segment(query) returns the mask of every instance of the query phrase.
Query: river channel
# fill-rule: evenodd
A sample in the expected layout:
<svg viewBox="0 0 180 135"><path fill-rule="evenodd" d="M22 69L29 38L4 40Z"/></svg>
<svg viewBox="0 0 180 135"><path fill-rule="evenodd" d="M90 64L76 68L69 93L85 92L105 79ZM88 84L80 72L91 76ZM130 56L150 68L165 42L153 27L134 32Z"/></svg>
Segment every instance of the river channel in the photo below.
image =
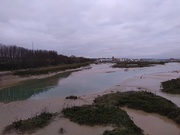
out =
<svg viewBox="0 0 180 135"><path fill-rule="evenodd" d="M27 100L25 99L31 100L42 99L56 97L64 97L70 95L78 95L76 96L82 95L96 93L101 91L112 87L116 85L120 82L134 76L147 74L151 73L164 72L178 70L180 69L180 64L176 63L169 63L165 65L159 65L152 67L151 67L132 69L124 70L126 69L111 68L112 64L102 64L96 65L94 64L90 66L93 68L74 72L67 72L58 74L51 77L46 78L42 79L36 79L25 81L22 82L14 86L12 86L2 89L0 89L0 102L11 102L21 100Z"/></svg>

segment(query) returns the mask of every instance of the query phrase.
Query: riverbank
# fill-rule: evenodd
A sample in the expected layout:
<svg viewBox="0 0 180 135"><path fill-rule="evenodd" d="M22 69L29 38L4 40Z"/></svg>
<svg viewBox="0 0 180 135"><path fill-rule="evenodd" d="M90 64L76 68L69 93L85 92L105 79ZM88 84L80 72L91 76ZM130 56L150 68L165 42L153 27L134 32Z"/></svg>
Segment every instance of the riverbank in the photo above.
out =
<svg viewBox="0 0 180 135"><path fill-rule="evenodd" d="M23 81L25 81L35 79L41 79L46 78L62 73L68 72L79 71L85 69L87 69L87 67L81 67L79 68L69 69L62 71L54 72L50 72L46 74L34 75L24 76L14 75L13 72L7 71L9 72L0 72L0 90L4 88L8 88L7 87L15 85Z"/></svg>
<svg viewBox="0 0 180 135"><path fill-rule="evenodd" d="M77 100L73 100L62 98L53 98L38 100L29 100L12 102L7 104L1 103L0 104L0 117L1 121L0 126L0 131L2 131L4 127L10 124L16 119L25 119L33 116L38 112L39 112L45 108L46 108L51 112L59 112L64 108L68 107L85 105L92 104L94 99L95 98L99 95L101 95L113 92L119 91L123 92L124 91L134 90L135 91L144 90L152 92L162 96L170 100L176 104L176 105L180 106L180 97L178 96L166 94L162 93L160 90L161 81L170 80L168 79L178 78L180 75L180 73L172 72L161 72L163 73L144 74L146 75L139 76L135 76L133 77L123 81L116 86L107 90L90 95L88 95L80 96ZM37 134L46 133L43 131L48 131L47 134L50 133L57 135L59 130L63 125L64 124L57 125L55 124L60 123L61 119L54 120L51 124L46 127L42 129L37 131L34 135ZM180 130L176 125L175 123L168 119L165 123L171 123L171 125L175 128L177 132L172 134L177 135L178 135L180 131ZM78 131L77 130L78 126L79 125L73 123L73 125L78 125L74 126L74 132ZM170 128L167 127L167 131L172 129ZM161 135L157 130L156 134L157 134ZM73 129L72 128L70 132L73 133ZM147 127L148 129L148 125L143 125ZM69 135L73 135L71 133L69 132ZM64 120L68 123L67 119ZM90 129L93 131L93 128ZM66 129L67 131L68 133L68 129ZM150 134L148 135L152 135L154 134ZM105 130L104 127L103 130Z"/></svg>
<svg viewBox="0 0 180 135"><path fill-rule="evenodd" d="M43 75L56 72L63 71L71 69L74 69L82 67L88 66L91 64L89 63L74 63L72 64L66 64L55 66L44 67L38 68L33 68L25 70L15 71L13 73L14 75L25 76L41 75Z"/></svg>
<svg viewBox="0 0 180 135"><path fill-rule="evenodd" d="M138 68L149 67L157 65L163 65L167 62L146 62L142 61L134 62L129 61L131 62L117 62L114 66L113 64L113 68Z"/></svg>

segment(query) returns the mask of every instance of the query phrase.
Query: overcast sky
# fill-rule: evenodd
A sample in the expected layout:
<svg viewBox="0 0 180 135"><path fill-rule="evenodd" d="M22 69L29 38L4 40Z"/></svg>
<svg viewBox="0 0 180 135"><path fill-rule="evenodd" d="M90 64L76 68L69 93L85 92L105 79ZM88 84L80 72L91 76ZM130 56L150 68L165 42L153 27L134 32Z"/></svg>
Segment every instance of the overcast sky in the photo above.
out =
<svg viewBox="0 0 180 135"><path fill-rule="evenodd" d="M40 49L55 50L59 53L66 55L73 55L89 57L110 57L114 56L116 57L145 58L169 58L173 57L180 58L180 0L0 0L0 43L7 44L11 44L31 49L33 41L34 45L34 49Z"/></svg>

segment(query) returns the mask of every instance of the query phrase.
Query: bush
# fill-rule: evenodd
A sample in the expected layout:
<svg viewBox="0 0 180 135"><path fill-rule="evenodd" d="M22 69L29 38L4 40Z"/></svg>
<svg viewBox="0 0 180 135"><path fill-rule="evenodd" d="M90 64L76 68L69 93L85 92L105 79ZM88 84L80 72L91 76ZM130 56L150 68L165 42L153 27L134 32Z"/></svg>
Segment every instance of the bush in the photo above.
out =
<svg viewBox="0 0 180 135"><path fill-rule="evenodd" d="M112 125L116 128L115 129L111 131L108 131L104 132L104 135L108 135L112 134L114 135L115 133L115 131L118 135L124 132L124 133L126 132L127 133L123 135L142 135L142 130L134 124L132 120L130 118L125 111L121 110L120 108L115 106L97 105L83 105L85 106L77 107L67 108L62 111L62 112L66 118L68 118L72 121L77 123L81 125L87 125L91 126L98 125L104 125L102 126Z"/></svg>
<svg viewBox="0 0 180 135"><path fill-rule="evenodd" d="M180 94L180 78L176 79L174 79L167 81L161 83L162 87L162 91L166 93L173 94Z"/></svg>
<svg viewBox="0 0 180 135"><path fill-rule="evenodd" d="M71 99L75 100L79 98L76 96L71 95L71 96L66 97L66 99Z"/></svg>
<svg viewBox="0 0 180 135"><path fill-rule="evenodd" d="M161 115L166 116L171 119L175 121L176 123L180 124L180 108L170 101L166 99L149 92L141 91L140 92L130 91L131 92L127 92L119 93L121 92L113 93L109 94L101 96L102 97L97 97L94 102L96 103L94 104L106 104L118 106L126 106L130 108L141 110L151 113L157 113Z"/></svg>
<svg viewBox="0 0 180 135"><path fill-rule="evenodd" d="M10 125L4 128L6 129L3 130L3 134L7 134L12 132L15 131L22 133L25 132L31 132L36 130L37 129L42 128L48 124L55 114L50 113L46 112L42 112L41 114L34 116L36 117L25 119L27 120L19 120L14 122Z"/></svg>

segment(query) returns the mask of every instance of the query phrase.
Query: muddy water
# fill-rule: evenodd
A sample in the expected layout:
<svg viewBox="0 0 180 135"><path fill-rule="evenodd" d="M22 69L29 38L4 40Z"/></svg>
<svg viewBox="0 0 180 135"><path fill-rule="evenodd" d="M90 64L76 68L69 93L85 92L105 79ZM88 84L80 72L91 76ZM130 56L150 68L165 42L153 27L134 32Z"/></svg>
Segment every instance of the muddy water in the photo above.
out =
<svg viewBox="0 0 180 135"><path fill-rule="evenodd" d="M145 135L180 135L180 126L179 126L174 122L171 120L167 118L156 114L152 114L137 110L127 108L123 108L123 110L125 110L132 119L136 125L140 127L140 128L144 130Z"/></svg>
<svg viewBox="0 0 180 135"><path fill-rule="evenodd" d="M62 118L60 118L56 120L55 121L45 128L43 129L38 131L37 133L31 135L59 135L61 134L59 132L62 127L63 130L65 135L99 135L104 134L102 133L106 130L110 130L114 129L111 127L95 126L92 127L88 126L81 126L68 120L69 119Z"/></svg>

